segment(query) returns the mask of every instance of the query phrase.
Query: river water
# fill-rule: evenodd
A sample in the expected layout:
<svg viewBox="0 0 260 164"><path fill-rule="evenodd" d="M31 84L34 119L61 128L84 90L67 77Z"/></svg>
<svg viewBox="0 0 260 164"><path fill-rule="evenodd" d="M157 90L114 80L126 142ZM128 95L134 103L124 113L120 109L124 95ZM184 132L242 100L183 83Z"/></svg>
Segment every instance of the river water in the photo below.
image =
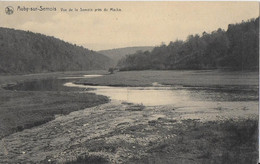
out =
<svg viewBox="0 0 260 164"><path fill-rule="evenodd" d="M224 92L220 92L216 89L217 90L211 90L195 88L174 87L166 86L142 87L123 87L101 86L95 86L76 84L69 82L64 84L65 86L72 87L88 88L92 88L94 90L86 91L102 95L104 95L114 100L118 100L122 102L126 102L146 105L147 106L169 105L173 105L179 108L188 108L193 110L214 109L218 110L227 109L236 109L240 108L245 110L252 109L257 109L258 105L258 102L254 100L252 93L247 93L247 97L245 94L234 93L229 91Z"/></svg>
<svg viewBox="0 0 260 164"><path fill-rule="evenodd" d="M71 91L70 88L83 88L80 92L89 92L97 94L106 96L113 100L124 102L140 104L147 106L169 105L173 105L177 108L188 108L191 110L195 110L214 109L218 110L227 109L238 109L247 110L251 109L256 110L258 109L258 101L257 92L250 90L242 89L216 88L187 87L177 86L165 86L161 85L156 82L153 83L153 86L147 87L129 87L97 86L77 84L73 83L80 78L90 78L102 76L103 75L85 75L82 77L66 77L58 79L51 79L37 80L21 83L14 85L5 87L5 89L15 90L38 91Z"/></svg>

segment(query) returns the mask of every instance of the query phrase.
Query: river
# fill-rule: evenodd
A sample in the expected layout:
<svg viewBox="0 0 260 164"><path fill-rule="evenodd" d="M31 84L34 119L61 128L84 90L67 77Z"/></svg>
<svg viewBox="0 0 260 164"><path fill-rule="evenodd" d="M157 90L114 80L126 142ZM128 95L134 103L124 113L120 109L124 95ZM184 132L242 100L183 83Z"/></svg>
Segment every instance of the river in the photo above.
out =
<svg viewBox="0 0 260 164"><path fill-rule="evenodd" d="M17 90L44 91L65 91L69 90L74 87L81 88L85 88L81 91L88 93L91 92L99 95L103 95L108 97L112 100L137 104L142 104L146 106L172 105L179 109L188 109L191 111L211 110L236 109L248 110L250 109L257 110L258 106L258 102L254 92L248 91L243 89L234 91L235 90L226 90L215 88L186 87L178 86L167 86L161 85L155 82L154 81L153 86L147 87L129 87L97 86L77 84L73 83L78 79L83 78L88 78L99 77L103 75L85 75L82 77L65 77L57 79L51 79L37 80L21 83L15 85L7 86L6 89Z"/></svg>

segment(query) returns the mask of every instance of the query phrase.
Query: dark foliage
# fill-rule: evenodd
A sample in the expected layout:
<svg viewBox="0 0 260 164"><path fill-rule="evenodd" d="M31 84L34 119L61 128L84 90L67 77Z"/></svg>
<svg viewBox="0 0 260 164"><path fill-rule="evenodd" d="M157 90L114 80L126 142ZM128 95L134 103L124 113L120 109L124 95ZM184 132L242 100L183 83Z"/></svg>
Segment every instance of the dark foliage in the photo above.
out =
<svg viewBox="0 0 260 164"><path fill-rule="evenodd" d="M186 41L178 40L174 42L170 42L169 45L161 44L161 46L154 48L151 52L147 51L144 52L140 51L127 56L118 62L118 66L120 70L134 70L157 69L213 69L217 68L237 70L257 70L259 66L258 59L259 59L258 52L259 18L253 19L237 24L229 24L227 31L219 29L210 33L204 32L201 36L197 35L189 35Z"/></svg>
<svg viewBox="0 0 260 164"><path fill-rule="evenodd" d="M155 47L149 46L140 46L136 47L128 47L112 49L108 50L104 50L98 51L98 53L102 54L112 59L114 64L113 66L116 66L117 62L121 59L125 57L126 55L133 54L137 51L153 51L151 50Z"/></svg>
<svg viewBox="0 0 260 164"><path fill-rule="evenodd" d="M111 63L111 60L107 57L103 55L87 49L81 46L73 45L53 37L46 36L41 34L5 28L0 28L0 73L33 73L40 72L63 71L79 71L84 70L103 69L107 69Z"/></svg>

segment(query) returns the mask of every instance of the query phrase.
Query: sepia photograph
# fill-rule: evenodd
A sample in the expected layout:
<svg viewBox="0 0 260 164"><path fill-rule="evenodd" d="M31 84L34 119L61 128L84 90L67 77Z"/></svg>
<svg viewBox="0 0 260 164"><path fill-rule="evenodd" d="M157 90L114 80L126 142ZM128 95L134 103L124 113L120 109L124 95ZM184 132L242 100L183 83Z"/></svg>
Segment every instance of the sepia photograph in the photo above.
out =
<svg viewBox="0 0 260 164"><path fill-rule="evenodd" d="M0 164L133 164L257 164L259 159L259 2L237 1L93 1L0 1Z"/></svg>

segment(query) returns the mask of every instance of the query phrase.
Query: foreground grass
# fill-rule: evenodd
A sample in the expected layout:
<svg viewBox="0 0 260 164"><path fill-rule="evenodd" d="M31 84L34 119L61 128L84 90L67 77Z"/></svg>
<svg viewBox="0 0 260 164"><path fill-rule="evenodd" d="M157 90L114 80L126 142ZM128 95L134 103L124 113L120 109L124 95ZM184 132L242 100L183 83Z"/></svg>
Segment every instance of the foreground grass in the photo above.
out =
<svg viewBox="0 0 260 164"><path fill-rule="evenodd" d="M173 155L175 163L220 163L218 164L238 163L245 164L243 163L253 164L257 162L258 149L257 145L258 129L258 124L257 120L246 120L238 121L228 120L224 122L215 122L199 123L195 121L191 120L186 120L184 124L188 127L178 131L178 134L176 138L167 139L160 143L156 144L147 150L151 153L151 154L144 158L138 159L138 163L145 163L149 162L162 163L171 163ZM137 161L133 159L129 161ZM174 127L172 130L175 131Z"/></svg>
<svg viewBox="0 0 260 164"><path fill-rule="evenodd" d="M2 139L0 144L4 149L0 150L0 160L4 163L66 163L70 164L79 163L138 163L142 164L151 163L169 164L173 163L182 164L190 163L195 164L221 163L255 164L258 156L257 149L257 130L258 125L257 116L243 117L229 116L219 119L218 117L203 121L195 119L189 119L185 117L187 111L177 112L178 109L173 110L172 106L146 107L139 106L137 111L137 104L123 103L111 101L112 102L85 110L77 111L64 117L60 117L55 120L41 126L10 135ZM223 116L226 114L218 111L216 115ZM203 116L208 118L211 114Z"/></svg>
<svg viewBox="0 0 260 164"><path fill-rule="evenodd" d="M108 102L108 98L107 97L88 93L89 94L77 92L80 90L72 89L74 90L69 90L64 87L59 87L58 91L53 90L49 91L16 91L6 90L2 88L0 90L0 138L21 130L29 128L43 124L55 118L55 115L61 114L62 115L67 114L73 111L80 110L85 108L94 106ZM41 79L59 77L73 75L75 76L75 72L67 73L56 73L38 74L23 76L25 75L7 76L0 76L0 85L5 86L10 83L15 83L24 81L37 80ZM77 74L79 75L91 73L97 73L95 72L78 72Z"/></svg>
<svg viewBox="0 0 260 164"><path fill-rule="evenodd" d="M141 164L156 163L166 164L171 163L191 163L195 164L199 163L206 164L210 163L219 164L227 164L231 163L244 164L255 164L257 161L258 150L257 146L258 136L258 124L257 120L250 120L248 119L236 121L232 120L228 120L223 122L217 122L215 121L203 123L195 120L185 120L181 123L177 123L169 128L165 128L165 124L167 124L169 120L158 119L158 120L148 124L149 125L136 125L123 130L121 129L104 136L89 141L85 144L89 149L90 153L79 157L75 161L67 162L67 164L84 163L98 163L102 164L111 163L110 159L104 156L92 155L96 152L106 152L116 154L123 150L127 152L126 156L123 156L124 160L123 163L137 163ZM122 134L131 136L136 139L144 137L147 135L152 135L155 133L161 135L161 140L154 142L149 142L146 146L142 145L137 142L132 143L126 140L118 140L115 144L107 143L105 138L116 136ZM153 127L156 130L151 131L149 127Z"/></svg>
<svg viewBox="0 0 260 164"><path fill-rule="evenodd" d="M77 83L92 85L99 85L122 86L151 86L155 82L160 83L158 84L172 85L195 86L231 86L229 85L236 86L258 86L258 72L226 72L214 70L208 71L177 71L171 70L173 71L135 71L117 72L113 74L100 77L88 79L82 79Z"/></svg>
<svg viewBox="0 0 260 164"><path fill-rule="evenodd" d="M19 92L11 91L7 91L1 90L0 99L0 138L15 132L20 131L24 129L33 127L47 122L54 119L55 115L59 114L63 115L78 110L108 102L108 98L104 96L100 96L93 94L80 93L72 92L53 92L44 91L46 92L28 91L17 91Z"/></svg>

